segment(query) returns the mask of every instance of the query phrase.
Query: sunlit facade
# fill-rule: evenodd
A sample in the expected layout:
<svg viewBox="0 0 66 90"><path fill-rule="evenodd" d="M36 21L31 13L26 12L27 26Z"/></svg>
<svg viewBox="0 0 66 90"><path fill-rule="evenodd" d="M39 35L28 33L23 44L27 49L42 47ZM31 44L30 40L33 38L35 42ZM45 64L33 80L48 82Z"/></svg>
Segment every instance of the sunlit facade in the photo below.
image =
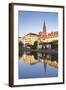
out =
<svg viewBox="0 0 66 90"><path fill-rule="evenodd" d="M20 41L24 42L22 43L24 44L28 44L33 45L35 41L39 40L38 39L38 35L33 33L30 33L26 35L25 36L20 38Z"/></svg>

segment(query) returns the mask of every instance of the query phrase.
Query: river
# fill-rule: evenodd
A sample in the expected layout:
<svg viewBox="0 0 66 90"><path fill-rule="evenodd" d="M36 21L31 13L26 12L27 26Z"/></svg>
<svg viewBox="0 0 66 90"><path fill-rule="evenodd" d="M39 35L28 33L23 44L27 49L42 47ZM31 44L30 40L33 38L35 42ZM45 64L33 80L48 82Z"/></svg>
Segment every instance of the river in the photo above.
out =
<svg viewBox="0 0 66 90"><path fill-rule="evenodd" d="M35 53L31 52L22 52L21 54L20 52L18 63L18 69L19 75L19 79L23 79L34 78L43 78L54 77L58 77L58 55L56 54L49 54L34 52Z"/></svg>

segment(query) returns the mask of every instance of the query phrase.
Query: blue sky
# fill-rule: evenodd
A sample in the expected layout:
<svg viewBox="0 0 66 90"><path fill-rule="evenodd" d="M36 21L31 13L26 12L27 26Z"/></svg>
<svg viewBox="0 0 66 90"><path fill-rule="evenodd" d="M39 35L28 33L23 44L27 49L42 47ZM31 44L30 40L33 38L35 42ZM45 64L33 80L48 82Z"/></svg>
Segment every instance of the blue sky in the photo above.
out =
<svg viewBox="0 0 66 90"><path fill-rule="evenodd" d="M42 12L28 11L19 11L18 16L18 27L19 37L26 35L28 33L37 33L38 35L38 32L43 31L43 27L44 21L45 21L47 32L51 32L58 31L58 13L54 12Z"/></svg>

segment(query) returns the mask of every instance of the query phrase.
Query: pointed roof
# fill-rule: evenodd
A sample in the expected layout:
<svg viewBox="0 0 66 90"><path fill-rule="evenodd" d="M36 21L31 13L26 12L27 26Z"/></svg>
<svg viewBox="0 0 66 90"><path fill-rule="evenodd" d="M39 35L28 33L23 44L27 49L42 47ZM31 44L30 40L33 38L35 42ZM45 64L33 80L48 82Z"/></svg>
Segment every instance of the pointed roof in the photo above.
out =
<svg viewBox="0 0 66 90"><path fill-rule="evenodd" d="M44 20L43 31L44 32L46 32L46 27L45 22Z"/></svg>

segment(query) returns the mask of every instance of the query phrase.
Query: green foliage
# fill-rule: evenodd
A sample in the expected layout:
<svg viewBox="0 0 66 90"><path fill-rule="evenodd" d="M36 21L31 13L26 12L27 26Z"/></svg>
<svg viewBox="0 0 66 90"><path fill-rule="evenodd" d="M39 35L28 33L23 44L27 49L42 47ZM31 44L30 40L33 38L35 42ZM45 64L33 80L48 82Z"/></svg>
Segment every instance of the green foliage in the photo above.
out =
<svg viewBox="0 0 66 90"><path fill-rule="evenodd" d="M56 40L52 42L52 48L54 49L58 49L58 40Z"/></svg>
<svg viewBox="0 0 66 90"><path fill-rule="evenodd" d="M56 40L51 43L52 45L52 49L58 49L58 40ZM37 40L36 42L35 40L34 45L26 45L28 46L32 49L37 49Z"/></svg>
<svg viewBox="0 0 66 90"><path fill-rule="evenodd" d="M32 49L37 49L37 40L36 42L35 40L34 45L27 45Z"/></svg>
<svg viewBox="0 0 66 90"><path fill-rule="evenodd" d="M33 47L33 49L36 49L37 47L37 41L35 41Z"/></svg>
<svg viewBox="0 0 66 90"><path fill-rule="evenodd" d="M23 44L20 40L19 45L20 48L21 46L22 48Z"/></svg>

